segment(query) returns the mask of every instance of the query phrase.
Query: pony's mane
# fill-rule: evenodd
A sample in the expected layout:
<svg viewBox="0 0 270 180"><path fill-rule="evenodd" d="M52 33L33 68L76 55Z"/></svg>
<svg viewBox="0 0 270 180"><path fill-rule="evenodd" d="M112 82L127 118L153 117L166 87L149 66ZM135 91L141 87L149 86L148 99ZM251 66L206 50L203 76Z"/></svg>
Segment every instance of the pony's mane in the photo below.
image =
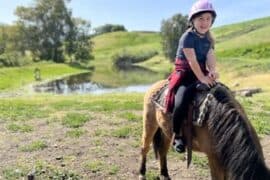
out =
<svg viewBox="0 0 270 180"><path fill-rule="evenodd" d="M219 84L213 92L213 97L214 97L209 105L208 117L207 124L215 145L216 153L218 157L220 162L222 162L225 169L229 172L228 179L236 180L241 179L260 179L259 176L263 176L265 172L269 173L266 168L263 158L262 152L254 140L254 132L252 131L246 115L245 114L240 104L236 101L234 97L228 88Z"/></svg>

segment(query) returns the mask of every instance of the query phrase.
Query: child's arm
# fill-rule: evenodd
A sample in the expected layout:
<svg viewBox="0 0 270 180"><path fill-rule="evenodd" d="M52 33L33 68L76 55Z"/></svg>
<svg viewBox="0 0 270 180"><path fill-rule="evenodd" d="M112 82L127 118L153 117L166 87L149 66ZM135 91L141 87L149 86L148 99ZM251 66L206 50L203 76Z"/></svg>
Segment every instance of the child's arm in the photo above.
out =
<svg viewBox="0 0 270 180"><path fill-rule="evenodd" d="M184 48L183 51L188 61L188 63L189 63L192 70L200 82L201 82L210 86L214 85L215 82L209 77L204 75L197 61L194 49L192 48Z"/></svg>
<svg viewBox="0 0 270 180"><path fill-rule="evenodd" d="M206 65L209 71L209 76L214 80L218 79L219 75L216 70L216 57L213 49L211 48L208 53L207 56L207 58Z"/></svg>

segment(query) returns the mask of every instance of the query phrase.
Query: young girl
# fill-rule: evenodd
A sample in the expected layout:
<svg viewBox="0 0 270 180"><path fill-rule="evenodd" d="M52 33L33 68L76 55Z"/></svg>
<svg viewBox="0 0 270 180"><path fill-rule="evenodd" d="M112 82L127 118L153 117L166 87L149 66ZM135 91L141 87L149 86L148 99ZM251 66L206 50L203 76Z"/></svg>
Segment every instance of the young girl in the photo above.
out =
<svg viewBox="0 0 270 180"><path fill-rule="evenodd" d="M167 112L172 112L173 121L174 139L173 145L175 150L178 152L184 152L185 150L184 142L179 134L182 120L187 115L187 102L190 96L187 90L186 90L188 86L198 81L205 84L210 87L214 85L215 81L218 77L218 73L216 71L216 59L214 53L214 41L210 33L210 29L216 17L216 13L211 3L207 0L198 0L193 5L188 16L189 28L181 37L179 43L175 61L175 69L169 78L169 92L166 99Z"/></svg>

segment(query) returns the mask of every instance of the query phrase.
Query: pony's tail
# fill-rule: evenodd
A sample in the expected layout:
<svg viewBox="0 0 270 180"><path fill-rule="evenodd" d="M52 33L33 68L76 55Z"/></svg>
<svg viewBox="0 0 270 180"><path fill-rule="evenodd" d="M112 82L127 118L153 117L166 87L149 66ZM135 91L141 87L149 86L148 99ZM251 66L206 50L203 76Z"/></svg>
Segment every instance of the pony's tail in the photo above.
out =
<svg viewBox="0 0 270 180"><path fill-rule="evenodd" d="M163 137L161 128L158 128L153 138L153 141L152 145L153 143L153 148L156 159L160 158L159 157L159 152L162 147L163 147L164 141L164 137Z"/></svg>

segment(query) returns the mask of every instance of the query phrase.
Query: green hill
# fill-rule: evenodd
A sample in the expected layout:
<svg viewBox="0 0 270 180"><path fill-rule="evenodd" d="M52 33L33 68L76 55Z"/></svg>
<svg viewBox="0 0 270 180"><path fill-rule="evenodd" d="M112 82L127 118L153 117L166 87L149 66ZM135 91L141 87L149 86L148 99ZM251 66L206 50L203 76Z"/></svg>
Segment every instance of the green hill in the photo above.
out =
<svg viewBox="0 0 270 180"><path fill-rule="evenodd" d="M229 25L223 26L213 29L217 44L216 46L217 52L219 56L232 57L238 57L240 56L252 58L270 58L270 38L269 34L270 28L270 16L265 18L257 19L240 23Z"/></svg>
<svg viewBox="0 0 270 180"><path fill-rule="evenodd" d="M93 38L94 46L94 53L95 59L93 63L96 68L93 74L93 80L114 86L140 83L149 83L154 81L160 79L164 78L164 74L168 73L169 62L163 57L161 49L161 38L159 33L149 32L113 32L100 35ZM129 72L121 71L117 71L113 66L112 58L115 54L124 52L128 52L132 54L141 54L154 51L158 54L148 60L146 68L150 67L148 71L141 69L141 71L127 71ZM139 72L140 76L137 76Z"/></svg>
<svg viewBox="0 0 270 180"><path fill-rule="evenodd" d="M270 57L270 37L268 32L270 31L270 17L261 18L253 20L235 24L227 25L215 28L213 28L213 33L215 37L216 41L216 51L220 57L238 57L261 58L266 58ZM124 51L129 51L134 53L138 53L152 50L160 52L162 55L161 46L161 38L159 33L135 32L113 32L94 37L93 39L94 43L94 54L97 59L104 58L104 63L110 61L109 57L118 52Z"/></svg>
<svg viewBox="0 0 270 180"><path fill-rule="evenodd" d="M117 49L120 50L124 48L129 49L142 50L146 48L147 49L153 49L160 50L160 38L159 33L136 32L112 32L114 33L109 33L103 34L99 36L96 36L93 40L95 44L95 52L113 51Z"/></svg>

